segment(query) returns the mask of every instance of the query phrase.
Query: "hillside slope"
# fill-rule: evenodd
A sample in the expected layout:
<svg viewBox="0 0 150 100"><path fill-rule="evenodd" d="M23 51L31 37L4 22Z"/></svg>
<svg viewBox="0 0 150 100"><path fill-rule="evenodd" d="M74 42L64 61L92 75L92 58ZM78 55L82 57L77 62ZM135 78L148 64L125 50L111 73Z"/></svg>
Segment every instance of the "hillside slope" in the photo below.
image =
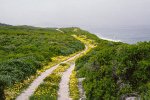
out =
<svg viewBox="0 0 150 100"><path fill-rule="evenodd" d="M150 46L150 42L142 42L132 45L127 44L108 41L97 39L97 47L90 52L86 55L80 58L76 61L76 69L78 77L85 77L85 79L83 83L84 88L86 92L86 96L88 100L123 100L128 97L139 97L143 100L149 100L150 96Z"/></svg>
<svg viewBox="0 0 150 100"><path fill-rule="evenodd" d="M7 87L13 86L17 82L22 82L30 77L35 74L38 69L42 69L44 65L45 65L52 61L52 57L65 56L69 56L69 55L82 50L85 48L84 44L80 41L74 38L72 35L82 36L95 41L97 46L85 55L77 59L75 68L78 77L84 77L83 86L86 92L86 96L88 100L118 100L123 99L123 100L127 97L139 97L143 100L148 100L150 97L150 78L149 80L150 74L150 42L142 42L135 44L131 45L119 42L113 42L100 39L96 36L86 31L80 29L76 27L66 28L59 28L61 29L53 28L42 28L27 26L7 26L3 25L5 26L0 26L0 99L5 99L4 90Z"/></svg>
<svg viewBox="0 0 150 100"><path fill-rule="evenodd" d="M56 30L56 28L41 28L26 26L0 26L0 99L5 98L4 95L4 88L7 87L11 86L17 82L21 82L31 76L35 74L37 70L42 68L43 66L52 61L52 59L51 58L59 56L67 56L74 53L84 49L85 48L83 43L73 37L72 38L72 34L75 34L71 28L65 29L68 32L62 33Z"/></svg>

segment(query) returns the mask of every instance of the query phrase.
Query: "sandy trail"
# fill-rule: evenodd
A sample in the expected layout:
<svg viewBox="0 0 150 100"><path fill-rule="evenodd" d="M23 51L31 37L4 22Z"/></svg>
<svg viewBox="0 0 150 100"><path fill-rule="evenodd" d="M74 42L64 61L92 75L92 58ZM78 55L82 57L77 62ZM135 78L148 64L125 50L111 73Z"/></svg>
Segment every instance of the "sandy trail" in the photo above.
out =
<svg viewBox="0 0 150 100"><path fill-rule="evenodd" d="M74 70L75 64L73 64L69 67L71 68L68 68L68 70L64 72L62 77L61 80L60 84L59 85L58 98L58 100L71 100L71 98L69 96L69 78L73 70Z"/></svg>
<svg viewBox="0 0 150 100"><path fill-rule="evenodd" d="M69 95L69 82L70 78L69 80L71 74L75 67L75 60L72 65L71 63L70 69L69 67L68 70L63 73L60 84L59 85L58 96L58 100L72 100ZM86 47L84 51L79 54L78 55L78 56L83 53L87 51L86 50L89 48L86 46L84 47Z"/></svg>
<svg viewBox="0 0 150 100"><path fill-rule="evenodd" d="M59 65L60 64L56 65L49 69L44 72L33 81L30 86L17 97L16 100L29 100L29 98L34 92L43 81L48 75L52 73L52 71L56 69Z"/></svg>
<svg viewBox="0 0 150 100"><path fill-rule="evenodd" d="M85 47L86 47L84 51L83 51L68 59L50 68L44 72L33 81L28 88L21 93L16 99L17 100L29 100L29 97L34 94L35 91L38 87L48 75L50 75L61 63L65 63L74 59L79 56L83 53L88 49L86 45Z"/></svg>

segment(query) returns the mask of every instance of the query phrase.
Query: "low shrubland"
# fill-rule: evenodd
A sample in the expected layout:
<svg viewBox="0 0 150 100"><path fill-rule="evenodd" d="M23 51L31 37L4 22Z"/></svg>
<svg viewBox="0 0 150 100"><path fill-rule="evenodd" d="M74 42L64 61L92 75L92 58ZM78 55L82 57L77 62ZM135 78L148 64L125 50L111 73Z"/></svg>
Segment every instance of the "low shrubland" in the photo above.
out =
<svg viewBox="0 0 150 100"><path fill-rule="evenodd" d="M4 94L4 90L6 87L10 87L17 83L22 83L33 75L35 75L37 71L41 69L50 62L52 62L52 58L54 57L61 56L69 56L69 55L84 49L84 44L82 43L78 40L71 36L73 33L69 31L66 33L62 33L56 30L56 28L42 28L27 26L0 26L0 95L1 99L5 98Z"/></svg>
<svg viewBox="0 0 150 100"><path fill-rule="evenodd" d="M86 92L86 96L88 100L119 100L124 98L128 96L134 96L141 97L142 100L147 100L150 96L150 90L149 92L150 84L149 86L150 81L149 76L150 78L150 42L142 42L135 44L131 45L123 43L107 41L98 39L100 40L98 41L97 42L97 47L92 50L88 53L82 57L79 58L76 62L76 69L78 77L85 77L85 79L83 83L84 88Z"/></svg>

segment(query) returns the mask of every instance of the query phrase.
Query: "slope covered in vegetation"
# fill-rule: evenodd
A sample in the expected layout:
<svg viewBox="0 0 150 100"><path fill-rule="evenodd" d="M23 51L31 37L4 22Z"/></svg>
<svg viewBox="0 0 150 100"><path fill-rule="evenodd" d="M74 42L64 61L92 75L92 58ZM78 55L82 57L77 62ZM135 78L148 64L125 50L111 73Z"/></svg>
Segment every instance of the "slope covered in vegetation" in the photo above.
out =
<svg viewBox="0 0 150 100"><path fill-rule="evenodd" d="M92 50L87 54L76 61L76 69L78 77L85 77L83 84L86 94L88 100L118 100L123 99L130 96L134 96L139 97L143 100L149 100L150 96L150 46L150 42L142 42L135 44L131 45L123 43L119 43L96 39L97 41L97 47Z"/></svg>
<svg viewBox="0 0 150 100"><path fill-rule="evenodd" d="M5 26L0 26L0 99L4 97L4 88L12 85L17 82L21 82L31 76L35 74L38 69L40 69L49 62L51 62L53 57L62 56L67 56L74 53L84 49L85 48L83 43L71 36L75 34L78 36L85 36L89 39L94 40L94 45L96 41L97 46L85 55L79 58L76 62L76 66L75 70L77 71L76 75L79 77L85 77L83 84L84 88L86 92L86 96L88 100L119 100L129 96L140 96L144 100L148 100L150 97L150 42L142 42L135 44L131 45L119 42L113 42L100 39L94 35L86 31L81 30L78 28L61 28L59 32L56 28L40 28L28 26L7 26L3 25Z"/></svg>
<svg viewBox="0 0 150 100"><path fill-rule="evenodd" d="M85 48L83 43L73 37L72 34L76 34L73 31L74 28L63 29L67 32L64 33L57 31L56 28L40 28L28 26L0 26L0 96L2 99L4 95L4 91L5 86L10 86L17 82L21 82L22 81L28 77L35 74L38 68L39 69L40 69L49 62L51 62L51 58L57 56L67 56L76 52L84 49Z"/></svg>

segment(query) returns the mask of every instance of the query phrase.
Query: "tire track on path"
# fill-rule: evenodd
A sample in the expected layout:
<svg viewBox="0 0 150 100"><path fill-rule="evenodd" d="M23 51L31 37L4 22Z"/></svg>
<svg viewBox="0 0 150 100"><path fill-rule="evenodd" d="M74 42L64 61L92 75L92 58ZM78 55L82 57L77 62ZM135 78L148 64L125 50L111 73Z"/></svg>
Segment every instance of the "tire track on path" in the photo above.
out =
<svg viewBox="0 0 150 100"><path fill-rule="evenodd" d="M58 64L50 68L44 72L33 81L28 88L21 93L16 99L17 100L29 100L30 96L34 94L34 93L38 87L48 75L50 75L61 63L65 63L69 61L73 60L77 57L79 57L82 53L87 52L85 51L89 48L85 45L85 50L68 59L62 62L61 62Z"/></svg>

